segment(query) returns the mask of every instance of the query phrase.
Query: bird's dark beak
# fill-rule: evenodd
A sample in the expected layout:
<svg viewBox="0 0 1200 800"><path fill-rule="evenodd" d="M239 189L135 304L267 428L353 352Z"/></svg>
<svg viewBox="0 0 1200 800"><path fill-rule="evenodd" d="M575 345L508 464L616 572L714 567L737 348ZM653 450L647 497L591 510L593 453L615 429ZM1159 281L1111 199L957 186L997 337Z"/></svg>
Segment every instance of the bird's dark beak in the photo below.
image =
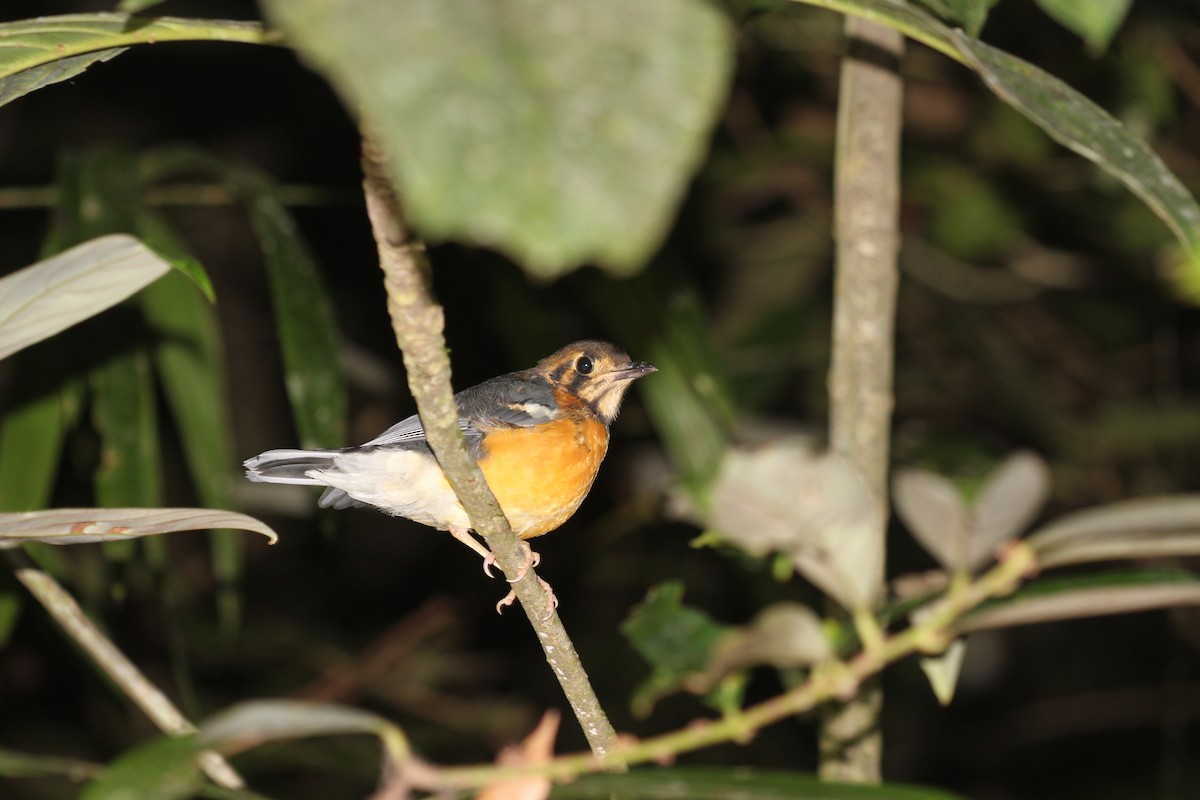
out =
<svg viewBox="0 0 1200 800"><path fill-rule="evenodd" d="M646 362L632 362L627 365L609 374L607 377L614 382L625 381L631 381L657 371L656 367Z"/></svg>

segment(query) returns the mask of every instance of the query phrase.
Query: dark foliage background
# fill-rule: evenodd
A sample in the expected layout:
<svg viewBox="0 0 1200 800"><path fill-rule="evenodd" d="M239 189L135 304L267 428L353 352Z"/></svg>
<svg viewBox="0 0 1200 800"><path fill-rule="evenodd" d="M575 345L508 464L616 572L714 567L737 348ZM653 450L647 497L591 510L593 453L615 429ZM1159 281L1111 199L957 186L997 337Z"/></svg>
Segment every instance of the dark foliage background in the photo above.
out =
<svg viewBox="0 0 1200 800"><path fill-rule="evenodd" d="M912 44L907 60L904 279L900 297L894 459L970 479L1018 446L1042 452L1054 469L1053 513L1136 495L1194 490L1200 482L1200 315L1171 295L1158 259L1169 233L1135 198L1007 109L950 60ZM274 548L248 541L241 628L231 637L218 630L204 537L171 538L169 598L139 564L107 565L96 547L64 551L68 580L123 648L195 718L250 697L305 696L369 706L398 721L432 759L489 761L498 745L522 735L561 696L523 619L490 610L506 586L481 576L477 560L447 536L368 512L277 514L254 494L241 509L275 523L283 538ZM499 255L447 243L432 248L436 289L445 306L457 387L524 366L576 337L614 338L638 358L681 302L696 302L743 419L779 418L819 431L823 426L829 326L831 170L840 22L835 15L797 8L758 17L743 27L735 86L706 161L661 252L643 275L621 285L592 269L540 286ZM939 708L914 664L887 672L885 774L891 779L932 783L978 798L1185 798L1200 784L1200 618L1184 610L1046 625L975 636L959 693L950 709ZM355 127L325 83L281 48L174 44L142 48L0 111L0 188L49 186L62 152L106 143L136 150L182 141L261 168L289 187L313 187L293 212L320 259L344 338L352 393L349 440L363 441L410 412L359 193ZM688 545L698 531L661 513L665 458L636 395L615 428L609 460L581 513L538 546L564 620L618 729L647 734L676 727L705 712L689 697L668 698L646 721L632 718L626 702L647 669L617 632L620 621L656 582L682 579L690 601L724 622L741 623L772 598L816 599L799 581L776 583L767 564ZM1023 0L1007 0L995 9L982 37L1067 80L1146 137L1194 193L1200 189L1200 17L1191 0L1139 0L1109 52L1098 56ZM105 761L153 733L148 722L111 691L36 608L27 607L0 656L0 746ZM260 257L247 219L235 206L186 205L169 212L214 279L227 357L239 457L295 443ZM375 780L373 743L319 739L297 746L314 769L277 766L278 748L246 757L256 788L283 798L353 796ZM799 720L763 731L751 745L718 747L686 761L812 769L813 726ZM36 261L48 213L0 194L0 271ZM96 442L84 423L73 435L55 492L55 505L88 505ZM255 18L250 3L171 0L161 10L180 16ZM4 797L65 798L76 790L59 780L7 781ZM111 3L74 1L6 7L5 17L107 10ZM932 565L898 528L889 561L892 575ZM171 503L197 502L166 427ZM775 692L780 677L763 672L751 686L751 697ZM559 743L576 750L584 741L568 724ZM631 296L653 311L650 319L631 319Z"/></svg>

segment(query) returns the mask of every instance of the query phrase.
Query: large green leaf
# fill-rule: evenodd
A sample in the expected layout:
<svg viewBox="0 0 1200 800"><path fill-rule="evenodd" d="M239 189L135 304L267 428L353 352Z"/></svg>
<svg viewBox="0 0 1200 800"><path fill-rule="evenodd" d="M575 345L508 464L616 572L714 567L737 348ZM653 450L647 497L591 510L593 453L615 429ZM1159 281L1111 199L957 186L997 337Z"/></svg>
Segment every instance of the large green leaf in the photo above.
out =
<svg viewBox="0 0 1200 800"><path fill-rule="evenodd" d="M170 18L138 18L123 14L78 14L28 19L0 24L0 106L40 88L75 77L93 64L108 60L122 53L129 45L173 41L199 40L267 44L278 42L278 37L257 23L232 21Z"/></svg>
<svg viewBox="0 0 1200 800"><path fill-rule="evenodd" d="M1179 289L1195 301L1200 301L1200 204L1148 146L1097 105L1061 81L1033 65L949 27L918 7L895 0L794 0L799 2L873 20L889 26L973 68L997 95L1027 116L1058 142L1090 160L1121 181L1163 220L1184 248L1187 258L1176 277Z"/></svg>
<svg viewBox="0 0 1200 800"><path fill-rule="evenodd" d="M538 276L551 277L591 260L626 275L639 269L661 242L691 172L703 155L727 85L733 52L730 26L713 4L698 0L608 0L515 0L481 6L473 0L267 0L263 8L287 33L289 42L330 78L352 109L360 113L391 157L392 175L402 190L405 208L420 231L431 239L458 238L503 249Z"/></svg>

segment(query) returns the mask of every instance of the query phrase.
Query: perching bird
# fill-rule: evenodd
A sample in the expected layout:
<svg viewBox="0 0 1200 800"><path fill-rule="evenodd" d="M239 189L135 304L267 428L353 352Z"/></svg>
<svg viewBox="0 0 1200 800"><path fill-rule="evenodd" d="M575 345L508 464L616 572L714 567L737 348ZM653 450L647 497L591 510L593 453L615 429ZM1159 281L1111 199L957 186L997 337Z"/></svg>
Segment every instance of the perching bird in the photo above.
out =
<svg viewBox="0 0 1200 800"><path fill-rule="evenodd" d="M568 345L527 370L500 375L457 393L458 423L469 447L514 532L523 541L555 530L572 516L589 492L608 447L609 428L632 381L657 370L646 362L634 362L611 343L587 340ZM335 450L269 450L244 462L250 481L325 486L318 506L340 509L366 505L448 532L484 558L485 572L495 558L470 532L470 521L429 449L420 419L414 414L363 445ZM526 565L517 579L539 559L528 549ZM512 592L497 608L512 602Z"/></svg>

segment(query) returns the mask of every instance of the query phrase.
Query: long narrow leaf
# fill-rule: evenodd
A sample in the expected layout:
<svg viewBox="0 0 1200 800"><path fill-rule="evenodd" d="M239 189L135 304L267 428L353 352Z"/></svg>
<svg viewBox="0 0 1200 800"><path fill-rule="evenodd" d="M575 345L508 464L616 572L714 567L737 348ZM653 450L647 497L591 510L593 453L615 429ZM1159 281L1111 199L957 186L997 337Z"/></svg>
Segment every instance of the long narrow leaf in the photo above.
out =
<svg viewBox="0 0 1200 800"><path fill-rule="evenodd" d="M118 509L60 509L12 514L0 514L0 547L13 547L26 542L40 542L50 544L76 544L114 541L179 531L230 528L261 533L273 543L278 538L272 529L254 518L234 512L189 508L130 508Z"/></svg>
<svg viewBox="0 0 1200 800"><path fill-rule="evenodd" d="M1054 581L1044 581L1030 585L1013 596L991 604L960 622L956 629L961 633L984 629L1141 611L1179 606L1200 604L1200 578L1190 573L1174 571L1149 570L1145 571L1111 573Z"/></svg>
<svg viewBox="0 0 1200 800"><path fill-rule="evenodd" d="M117 356L93 370L91 377L93 424L101 439L100 463L95 474L96 502L106 507L138 506L154 507L162 504L162 470L153 376L149 358L141 346ZM126 558L130 553L126 550L117 552Z"/></svg>
<svg viewBox="0 0 1200 800"><path fill-rule="evenodd" d="M77 76L93 64L108 60L122 53L129 45L173 41L200 40L270 44L279 42L279 35L269 32L259 23L196 19L192 20L165 17L137 19L125 14L78 14L28 19L0 24L0 106L37 89Z"/></svg>
<svg viewBox="0 0 1200 800"><path fill-rule="evenodd" d="M807 4L869 19L888 25L974 69L1000 98L1022 112L1058 142L1090 160L1120 180L1158 215L1175 235L1189 257L1178 283L1184 291L1200 283L1200 205L1150 148L1104 110L1060 80L1033 65L949 27L915 5L894 0L794 0Z"/></svg>
<svg viewBox="0 0 1200 800"><path fill-rule="evenodd" d="M69 386L60 391L49 391L38 396L19 398L0 417L0 510L25 510L45 507L49 502L67 425L67 405L75 395L75 386Z"/></svg>
<svg viewBox="0 0 1200 800"><path fill-rule="evenodd" d="M1040 529L1027 538L1028 544L1037 552L1039 564L1044 568L1101 560L1152 558L1175 556L1200 555L1200 494L1129 500L1089 509L1066 516Z"/></svg>
<svg viewBox="0 0 1200 800"><path fill-rule="evenodd" d="M97 238L0 279L0 359L44 339L123 300L169 271L169 264L131 236L119 234Z"/></svg>
<svg viewBox="0 0 1200 800"><path fill-rule="evenodd" d="M153 357L170 412L178 428L188 468L200 499L209 506L220 508L232 507L235 459L232 438L232 421L227 393L224 357L215 311L190 281L177 272L152 285L142 296L142 310L154 338ZM241 539L220 531L211 540L214 573L218 584L218 607L223 629L232 631L240 614L240 602L236 588L242 570ZM185 250L162 220L146 211L138 219L139 232L158 249L177 259L186 257Z"/></svg>

